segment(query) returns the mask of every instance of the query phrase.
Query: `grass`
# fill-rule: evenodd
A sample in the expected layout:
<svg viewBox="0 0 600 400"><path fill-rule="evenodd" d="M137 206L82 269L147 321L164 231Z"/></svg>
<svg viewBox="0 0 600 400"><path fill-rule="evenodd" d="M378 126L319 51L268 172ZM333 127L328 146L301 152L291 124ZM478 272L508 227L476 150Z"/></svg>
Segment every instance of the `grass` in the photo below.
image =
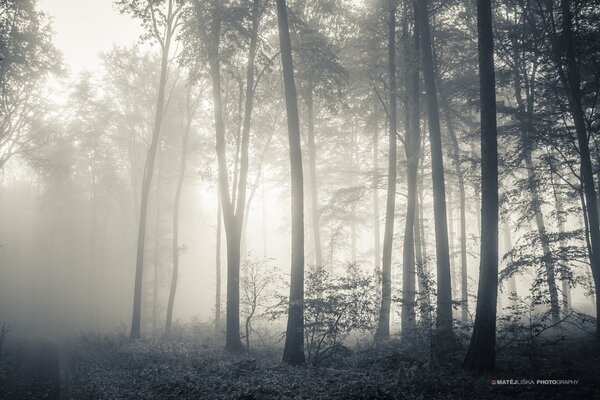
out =
<svg viewBox="0 0 600 400"><path fill-rule="evenodd" d="M222 345L187 339L182 337L168 341L163 339L146 339L131 341L124 336L83 336L65 346L63 373L66 377L70 397L79 399L327 399L506 399L518 397L528 399L600 398L600 388L596 368L600 361L600 346L589 338L579 338L554 342L536 347L535 364L531 364L530 349L524 346L516 346L505 349L498 356L496 372L479 377L468 374L459 368L465 349L462 345L446 354L443 361L432 361L422 345L405 346L394 340L376 346L368 343L356 346L352 351L333 358L321 366L290 367L280 362L280 351L256 351L248 355L236 356L222 352ZM491 383L493 379L579 379L579 385L503 385Z"/></svg>

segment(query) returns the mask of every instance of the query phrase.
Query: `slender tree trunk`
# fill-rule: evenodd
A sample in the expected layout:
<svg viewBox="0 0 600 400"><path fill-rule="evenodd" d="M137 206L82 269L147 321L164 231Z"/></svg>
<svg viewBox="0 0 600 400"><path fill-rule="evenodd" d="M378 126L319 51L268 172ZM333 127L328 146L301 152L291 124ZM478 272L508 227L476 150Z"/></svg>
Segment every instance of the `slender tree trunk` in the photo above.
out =
<svg viewBox="0 0 600 400"><path fill-rule="evenodd" d="M153 299L152 318L153 334L155 337L158 333L158 305L159 275L158 271L159 267L159 257L160 251L159 247L160 241L160 192L162 173L162 146L159 146L158 153L158 157L157 180L155 190L155 207L156 215L155 213L154 242L154 256L153 265L154 269L153 274L154 281L153 282Z"/></svg>
<svg viewBox="0 0 600 400"><path fill-rule="evenodd" d="M168 336L171 332L172 322L172 318L178 278L179 266L179 215L181 194L185 177L189 138L193 115L193 111L191 101L191 86L187 94L187 123L182 137L181 158L180 172L177 184L174 202L173 223L173 236L172 245L173 265L172 276L167 308L165 332Z"/></svg>
<svg viewBox="0 0 600 400"><path fill-rule="evenodd" d="M526 119L521 118L520 122L523 139L523 156L527 171L528 181L528 186L535 217L536 226L543 251L543 261L546 273L546 280L549 290L552 321L556 324L560 319L558 293L555 276L554 265L544 218L541 208L541 200L534 170L535 168L532 157L533 138L530 136L534 129L532 125L534 100L532 95L533 89L526 91L526 100L522 96L522 88L521 83L520 72L515 66L514 77L515 95L519 112L526 115ZM520 61L518 55L515 55L515 62Z"/></svg>
<svg viewBox="0 0 600 400"><path fill-rule="evenodd" d="M466 229L466 196L464 176L464 172L460 162L460 149L450 111L450 107L443 91L439 91L442 98L442 106L444 110L444 116L450 139L452 157L455 173L457 177L459 193L460 225L460 260L461 282L461 321L464 325L468 320L468 285L467 262L467 253L466 244L467 240Z"/></svg>
<svg viewBox="0 0 600 400"><path fill-rule="evenodd" d="M446 206L443 157L437 95L432 52L432 43L429 22L428 0L418 0L418 15L420 27L423 69L426 92L428 114L429 134L431 154L433 190L437 271L437 330L440 338L452 336L452 301L450 263Z"/></svg>
<svg viewBox="0 0 600 400"><path fill-rule="evenodd" d="M379 183L379 133L376 127L373 132L373 169L373 219L374 241L374 266L375 271L379 271L381 259L380 223L379 196L379 191L378 187Z"/></svg>
<svg viewBox="0 0 600 400"><path fill-rule="evenodd" d="M220 194L218 200L217 221L216 244L216 261L215 265L216 269L216 282L215 305L215 329L218 330L220 326L221 320L221 253L221 241L222 219L222 214Z"/></svg>
<svg viewBox="0 0 600 400"><path fill-rule="evenodd" d="M396 64L395 60L396 54L396 10L397 6L394 0L388 0L388 26L389 24L388 45L389 107L388 105L389 121L389 144L388 167L388 182L385 225L382 262L382 279L381 304L378 325L375 336L379 340L390 338L390 329L391 287L391 259L392 255L395 206L396 176L397 159L396 148L397 122L397 115L396 70Z"/></svg>
<svg viewBox="0 0 600 400"><path fill-rule="evenodd" d="M138 339L141 335L141 322L142 290L145 247L148 201L149 201L149 193L153 177L155 160L160 137L161 126L164 118L165 98L165 89L167 80L170 51L171 42L174 34L173 19L173 4L169 1L169 9L167 17L168 23L166 29L167 34L164 40L164 47L162 48L160 76L159 81L154 123L151 143L149 148L145 166L142 187L140 213L138 233L133 305L131 332L129 337Z"/></svg>
<svg viewBox="0 0 600 400"><path fill-rule="evenodd" d="M594 184L593 173L589 145L589 138L586 127L585 118L581 102L582 98L579 68L576 57L576 42L574 38L572 24L571 4L570 0L561 0L562 24L565 47L564 52L566 57L568 102L576 130L581 166L581 177L583 185L589 228L589 236L591 244L590 261L595 287L600 287L600 225L598 213L596 190ZM600 318L596 318L596 336L600 338ZM596 292L596 310L600 310L600 297Z"/></svg>
<svg viewBox="0 0 600 400"><path fill-rule="evenodd" d="M209 61L210 76L212 80L217 154L219 179L219 189L225 230L227 241L227 281L226 350L239 353L244 351L240 336L239 305L240 290L239 286L240 274L240 257L241 236L246 200L246 192L249 158L248 159L250 129L254 97L254 76L260 15L259 0L253 0L252 7L251 22L249 27L250 37L246 74L246 87L239 154L239 175L235 174L233 196L230 195L226 154L225 131L223 116L223 104L221 90L221 82L219 50L221 39L221 4L217 1L212 2L213 11L210 23L210 32L206 31L207 22L201 9L200 1L196 0L194 4L202 37L208 48L210 54Z"/></svg>
<svg viewBox="0 0 600 400"><path fill-rule="evenodd" d="M304 320L303 316L304 284L304 220L303 189L303 173L298 109L296 88L294 78L294 74L286 0L277 0L277 10L279 35L283 72L284 88L286 103L290 157L292 212L292 233L291 274L289 308L285 344L283 355L283 362L294 365L305 363L304 348Z"/></svg>
<svg viewBox="0 0 600 400"><path fill-rule="evenodd" d="M495 78L493 51L493 40L491 0L477 0L477 18L481 111L481 185L482 189L480 275L474 328L467 354L463 363L463 368L477 372L493 370L495 365L496 314L497 302L498 268L498 161L496 111Z"/></svg>
<svg viewBox="0 0 600 400"><path fill-rule="evenodd" d="M415 333L416 323L415 309L416 305L415 299L416 293L415 274L415 232L417 204L417 181L420 153L421 138L420 133L420 113L419 104L420 100L419 79L419 59L420 37L415 17L412 48L406 44L405 53L407 62L405 106L406 112L405 124L406 128L405 144L405 153L407 161L407 208L404 235L403 252L403 281L401 326L403 336L410 336ZM408 37L408 20L405 16L403 24L404 36ZM422 256L419 251L420 262L422 265Z"/></svg>
<svg viewBox="0 0 600 400"><path fill-rule="evenodd" d="M565 249L567 244L564 239L565 229L565 222L564 209L561 197L557 189L553 177L551 180L554 194L556 211L557 215L558 223L558 229L560 237L559 241L561 249ZM569 284L569 279L563 274L561 281L562 291L563 315L567 315L571 306L571 296Z"/></svg>
<svg viewBox="0 0 600 400"><path fill-rule="evenodd" d="M308 123L308 145L309 165L310 181L311 203L311 210L313 234L315 255L315 263L320 266L323 265L319 217L318 187L317 183L316 164L315 126L314 117L314 106L312 86L310 84L306 100Z"/></svg>

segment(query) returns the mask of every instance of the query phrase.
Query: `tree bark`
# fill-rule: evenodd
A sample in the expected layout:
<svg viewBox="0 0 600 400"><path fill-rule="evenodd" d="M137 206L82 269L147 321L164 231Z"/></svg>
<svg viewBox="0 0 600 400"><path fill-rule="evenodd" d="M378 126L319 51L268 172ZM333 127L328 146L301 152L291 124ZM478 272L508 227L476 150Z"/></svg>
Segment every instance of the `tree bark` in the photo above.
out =
<svg viewBox="0 0 600 400"><path fill-rule="evenodd" d="M317 183L316 164L315 126L314 117L314 105L312 85L310 83L307 92L308 92L306 97L308 134L308 144L309 166L310 180L311 202L311 210L313 234L315 255L315 263L319 266L323 265L319 217L318 187Z"/></svg>
<svg viewBox="0 0 600 400"><path fill-rule="evenodd" d="M180 172L177 184L174 202L173 223L173 233L172 246L173 266L170 290L167 307L165 331L167 336L170 334L172 325L172 318L178 278L179 268L179 214L181 194L185 177L189 138L193 116L193 112L191 100L191 86L187 94L187 123L182 137L181 152L181 159Z"/></svg>
<svg viewBox="0 0 600 400"><path fill-rule="evenodd" d="M463 363L463 368L480 373L484 371L493 370L495 365L496 314L497 302L498 268L498 161L496 111L495 78L493 51L492 11L491 0L477 0L477 19L481 112L481 186L482 190L480 271L475 321L473 333L467 354Z"/></svg>
<svg viewBox="0 0 600 400"><path fill-rule="evenodd" d="M445 338L452 336L452 302L450 264L448 237L443 158L438 103L433 62L431 33L430 32L428 4L427 0L418 0L418 15L420 25L423 73L425 83L428 115L429 133L431 152L434 210L437 271L437 317L436 321L438 337Z"/></svg>
<svg viewBox="0 0 600 400"><path fill-rule="evenodd" d="M299 120L296 87L294 79L294 73L286 0L277 0L277 13L282 64L287 117L289 148L290 152L292 227L291 276L289 306L285 345L283 355L283 362L294 365L305 363L304 348L304 320L303 316L304 308L303 304L304 298L304 230L303 175Z"/></svg>
<svg viewBox="0 0 600 400"><path fill-rule="evenodd" d="M420 111L419 106L420 98L419 83L420 79L418 66L420 42L420 36L418 27L417 18L415 18L412 46L405 45L406 70L405 105L406 115L405 119L406 133L404 146L407 163L407 208L405 224L403 250L403 282L401 327L403 336L408 337L413 335L416 329L415 302L416 293L415 248L415 225L417 206L417 181L420 153L421 138L420 133ZM405 16L403 24L404 37L408 37L408 21ZM414 13L418 12L415 6Z"/></svg>
<svg viewBox="0 0 600 400"><path fill-rule="evenodd" d="M565 48L564 49L567 70L566 83L568 95L568 103L574 123L578 142L581 167L581 177L584 191L591 247L590 256L590 261L595 287L600 287L600 225L598 213L596 190L594 184L593 173L589 145L589 138L586 127L585 118L581 102L582 98L579 68L576 57L576 43L573 36L571 5L570 0L561 0L562 24ZM596 336L600 338L600 318L596 318ZM596 291L596 310L600 310L600 297Z"/></svg>
<svg viewBox="0 0 600 400"><path fill-rule="evenodd" d="M388 181L385 224L382 261L382 276L381 305L379 315L378 325L375 336L376 339L381 340L389 338L390 330L391 286L391 261L392 253L395 205L396 177L397 160L396 139L397 132L396 69L396 64L395 60L396 54L396 10L397 6L394 0L388 0L388 23L389 27L388 42L388 69L389 91L389 104L388 108L389 120L389 144L388 167Z"/></svg>
<svg viewBox="0 0 600 400"><path fill-rule="evenodd" d="M221 241L222 219L222 213L220 195L218 195L217 225L216 238L216 257L215 264L216 271L216 276L215 311L215 329L218 330L221 322L221 254Z"/></svg>
<svg viewBox="0 0 600 400"><path fill-rule="evenodd" d="M175 27L173 26L174 18L173 2L169 0L169 5L167 17L166 37L164 39L164 44L162 49L160 74L152 137L146 161L142 186L140 213L137 244L136 265L134 285L134 291L132 320L130 336L133 339L141 337L141 310L143 274L148 203L149 199L149 193L153 177L155 160L160 137L161 126L164 118L165 98L165 90L168 72L168 68L170 48L174 34Z"/></svg>

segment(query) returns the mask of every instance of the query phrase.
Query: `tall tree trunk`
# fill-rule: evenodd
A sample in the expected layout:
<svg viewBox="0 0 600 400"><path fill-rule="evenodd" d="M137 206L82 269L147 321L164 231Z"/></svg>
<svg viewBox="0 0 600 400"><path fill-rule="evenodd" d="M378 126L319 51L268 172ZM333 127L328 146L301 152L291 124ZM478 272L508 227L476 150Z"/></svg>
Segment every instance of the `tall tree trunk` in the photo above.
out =
<svg viewBox="0 0 600 400"><path fill-rule="evenodd" d="M566 83L568 95L568 103L574 123L577 136L581 166L581 177L583 185L589 228L589 236L591 244L590 261L595 287L600 287L600 225L598 213L596 190L594 184L592 164L590 156L589 141L582 104L581 86L579 68L576 57L576 42L574 38L572 24L571 4L570 0L561 0L562 21L564 50L567 70ZM600 318L596 318L596 336L600 338ZM600 297L596 291L596 310L600 310Z"/></svg>
<svg viewBox="0 0 600 400"><path fill-rule="evenodd" d="M165 332L168 336L171 332L172 322L172 318L178 278L179 266L179 215L181 194L185 177L189 138L193 116L193 105L191 101L191 86L189 86L187 96L187 123L182 137L181 152L181 159L180 172L177 184L174 202L173 223L172 253L173 259L173 265L172 276L167 308L166 319Z"/></svg>
<svg viewBox="0 0 600 400"><path fill-rule="evenodd" d="M451 115L450 106L446 97L444 91L440 90L440 94L444 111L444 116L450 139L451 147L451 152L455 173L457 177L459 193L460 225L460 260L461 282L461 321L464 325L468 320L468 284L467 261L467 253L466 244L467 240L466 229L466 196L464 175L464 171L460 162L460 149Z"/></svg>
<svg viewBox="0 0 600 400"><path fill-rule="evenodd" d="M419 0L418 5L418 15L420 27L423 69L426 92L428 114L429 134L431 153L433 190L437 271L437 317L436 321L439 338L452 336L452 302L450 264L448 237L443 158L438 104L433 61L431 36L429 22L428 0Z"/></svg>
<svg viewBox="0 0 600 400"><path fill-rule="evenodd" d="M396 10L397 6L395 0L388 0L388 23L389 27L388 42L388 68L389 90L389 103L388 107L389 121L389 144L388 167L388 181L386 211L382 261L382 279L381 304L378 325L376 332L375 337L380 340L389 338L390 332L391 285L391 264L395 206L396 177L397 157L396 151L397 119L396 66L395 58L396 56Z"/></svg>
<svg viewBox="0 0 600 400"><path fill-rule="evenodd" d="M516 63L522 61L517 53L515 57L514 80L515 94L518 110L520 114L526 116L520 118L521 133L523 137L523 157L527 171L528 183L528 187L534 212L536 225L543 252L543 262L546 273L546 280L549 290L552 321L556 324L560 319L558 293L555 276L554 265L544 218L541 208L541 198L535 174L535 168L532 156L533 137L531 137L534 130L533 123L534 104L533 91L533 84L531 79L529 85L529 90L525 90L526 99L523 99L520 71Z"/></svg>
<svg viewBox="0 0 600 400"><path fill-rule="evenodd" d="M167 80L171 41L175 35L173 2L169 0L169 5L167 17L166 35L164 39L162 50L160 74L154 120L152 138L146 161L142 186L140 213L137 244L136 265L134 285L134 291L132 320L130 338L139 338L141 335L141 316L142 290L145 247L148 201L149 201L149 193L153 177L155 160L160 139L161 126L164 118L165 98L165 89Z"/></svg>
<svg viewBox="0 0 600 400"><path fill-rule="evenodd" d="M158 305L159 275L158 271L159 267L159 257L160 251L159 247L160 241L160 210L161 212L160 203L160 192L162 173L162 146L159 145L158 156L157 181L155 187L155 207L156 215L155 213L154 242L154 254L153 267L154 269L153 274L154 282L153 280L152 319L153 334L155 337L158 333Z"/></svg>
<svg viewBox="0 0 600 400"><path fill-rule="evenodd" d="M416 324L415 309L416 305L415 298L416 283L415 258L415 224L417 205L417 179L420 155L420 146L421 142L420 131L420 113L419 104L420 100L419 79L419 58L420 38L418 26L415 19L413 34L413 46L405 45L406 71L406 89L405 102L406 116L405 120L406 132L404 147L407 161L407 208L404 235L403 252L403 282L401 327L403 336L410 336L415 333ZM408 20L405 16L403 23L403 36L408 37ZM420 264L422 264L422 256L419 251Z"/></svg>
<svg viewBox="0 0 600 400"><path fill-rule="evenodd" d="M246 74L246 86L239 155L239 175L235 174L233 196L230 195L226 154L225 131L223 116L223 104L221 90L221 82L219 50L221 39L221 4L217 1L212 2L212 18L210 22L210 36L206 28L208 24L201 9L200 1L196 0L194 4L200 32L209 52L209 68L213 86L213 96L219 181L219 189L225 230L227 241L227 281L226 350L233 352L244 352L240 336L239 305L240 290L239 286L241 257L240 253L242 225L244 217L249 158L248 159L250 129L253 107L255 83L254 74L260 16L259 0L253 0L251 19L249 30L250 34Z"/></svg>
<svg viewBox="0 0 600 400"><path fill-rule="evenodd" d="M463 363L463 368L479 372L493 370L495 365L496 314L497 302L498 268L498 159L496 113L495 77L493 53L493 40L491 0L477 0L477 19L481 112L481 186L482 190L480 271L475 321L473 333L467 354Z"/></svg>
<svg viewBox="0 0 600 400"><path fill-rule="evenodd" d="M318 187L317 183L316 164L315 126L314 117L314 105L312 84L309 84L309 88L307 91L306 101L308 125L308 145L309 165L310 181L311 203L311 210L313 234L315 255L315 263L320 266L323 265L319 217Z"/></svg>
<svg viewBox="0 0 600 400"><path fill-rule="evenodd" d="M373 219L374 241L374 270L378 272L381 260L381 251L380 228L379 194L378 184L379 186L379 133L377 127L375 127L372 138L373 144Z"/></svg>
<svg viewBox="0 0 600 400"><path fill-rule="evenodd" d="M215 262L216 274L216 283L215 304L215 329L218 330L220 326L221 320L221 252L221 241L222 219L222 213L220 195L218 197L217 224L216 239L216 258Z"/></svg>
<svg viewBox="0 0 600 400"><path fill-rule="evenodd" d="M305 363L304 348L304 320L303 316L304 284L304 228L303 175L299 119L296 88L294 78L294 74L286 0L277 0L277 10L280 46L283 71L284 88L286 104L290 157L292 213L292 231L291 274L289 308L285 344L283 355L283 361L293 365Z"/></svg>

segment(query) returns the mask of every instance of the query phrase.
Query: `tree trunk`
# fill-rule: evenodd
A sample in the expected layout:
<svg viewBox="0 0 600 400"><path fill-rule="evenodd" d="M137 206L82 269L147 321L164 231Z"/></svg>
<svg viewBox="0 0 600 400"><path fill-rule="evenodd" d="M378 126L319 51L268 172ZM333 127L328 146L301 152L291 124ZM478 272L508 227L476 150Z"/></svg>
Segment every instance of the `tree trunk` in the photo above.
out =
<svg viewBox="0 0 600 400"><path fill-rule="evenodd" d="M304 284L304 230L303 175L299 119L296 88L294 78L294 74L286 0L277 0L277 13L282 64L287 117L289 147L290 153L292 228L291 274L289 308L285 344L283 355L283 362L294 365L305 363L304 348L304 320L303 316Z"/></svg>
<svg viewBox="0 0 600 400"><path fill-rule="evenodd" d="M475 321L473 333L467 354L463 363L463 368L480 373L484 371L493 370L495 365L496 316L498 275L498 166L495 79L493 52L493 40L491 0L477 0L477 18L480 88L481 110L481 183L482 190L480 271Z"/></svg>
<svg viewBox="0 0 600 400"><path fill-rule="evenodd" d="M182 137L181 158L180 172L177 184L174 202L173 223L173 236L172 245L173 265L172 276L167 308L166 319L165 332L168 337L171 331L173 310L177 286L179 267L179 214L181 194L185 177L189 137L193 115L193 111L191 101L191 88L189 86L187 96L187 123Z"/></svg>
<svg viewBox="0 0 600 400"><path fill-rule="evenodd" d="M395 206L396 176L397 159L396 148L397 122L396 109L396 64L395 60L396 54L396 43L395 39L396 33L396 10L397 6L394 0L388 0L388 7L389 18L388 53L389 99L388 114L389 112L389 144L388 167L388 181L386 211L382 261L382 278L381 304L378 325L375 336L379 340L385 339L389 338L390 332L391 284L391 264Z"/></svg>
<svg viewBox="0 0 600 400"><path fill-rule="evenodd" d="M156 207L154 234L155 234L154 241L154 255L153 265L154 269L153 274L154 282L153 280L152 319L153 334L155 337L158 333L158 293L159 287L158 283L159 279L159 275L158 271L159 267L159 257L160 251L159 247L160 241L160 194L162 163L162 146L159 146L158 153L158 157L157 180L155 190L155 209Z"/></svg>
<svg viewBox="0 0 600 400"><path fill-rule="evenodd" d="M581 87L579 68L576 58L576 42L573 36L571 9L571 0L561 0L562 20L565 47L564 51L566 57L568 102L576 130L581 166L581 177L584 191L591 246L590 261L595 287L600 287L600 226L598 214L596 191L594 184L592 164L590 156L589 139L586 127L585 118L581 102ZM596 336L600 338L600 318L596 318ZM600 310L600 297L596 291L596 310Z"/></svg>
<svg viewBox="0 0 600 400"><path fill-rule="evenodd" d="M504 251L507 253L512 250L512 242L511 238L510 227L506 218L503 223ZM511 305L514 306L517 304L517 295L516 280L513 273L508 279L509 292L509 296L511 299ZM509 256L507 259L507 263L509 266L512 262L512 257Z"/></svg>
<svg viewBox="0 0 600 400"><path fill-rule="evenodd" d="M546 280L549 289L551 313L553 323L556 324L560 319L559 304L553 260L548 237L544 218L541 208L541 200L534 171L535 167L533 162L532 155L533 138L531 136L534 129L532 125L534 100L530 90L526 90L526 99L523 99L520 75L519 71L515 66L514 76L515 96L519 113L526 116L526 119L521 117L520 121L523 144L523 156L527 171L528 183L528 187L535 216L536 227L543 252L543 262L546 273ZM514 63L518 61L517 55Z"/></svg>
<svg viewBox="0 0 600 400"><path fill-rule="evenodd" d="M420 25L423 71L426 91L432 171L434 210L437 271L437 317L436 322L439 337L447 339L452 333L452 302L450 264L444 176L443 158L438 104L434 71L428 5L427 0L419 0L418 5L418 16Z"/></svg>
<svg viewBox="0 0 600 400"><path fill-rule="evenodd" d="M419 107L420 97L419 82L420 78L418 65L420 42L418 26L415 19L412 48L406 44L405 48L406 64L406 88L405 103L406 116L405 120L406 132L404 147L407 161L407 208L404 235L403 252L403 282L401 327L403 336L409 337L415 333L416 324L415 309L416 305L415 298L415 279L415 224L417 205L417 179L420 155L420 146L421 142L420 131L420 111ZM408 34L408 20L404 17L403 30L406 38ZM419 261L422 265L422 256L419 251Z"/></svg>
<svg viewBox="0 0 600 400"><path fill-rule="evenodd" d="M246 88L239 155L239 175L235 174L233 196L230 196L226 154L225 131L223 116L223 104L221 90L221 82L219 50L221 39L220 2L212 2L213 10L210 25L210 37L206 30L207 22L204 18L199 0L194 2L201 33L210 53L209 60L210 75L213 83L213 95L215 123L217 160L218 160L219 188L225 230L227 242L227 281L226 350L233 352L244 352L240 337L239 304L240 290L239 286L241 234L246 201L246 192L249 158L248 159L250 129L254 97L254 76L260 15L259 0L254 0L252 4L251 22L249 27L250 37L246 74Z"/></svg>
<svg viewBox="0 0 600 400"><path fill-rule="evenodd" d="M554 194L556 211L557 215L558 223L558 229L560 237L559 241L561 249L565 249L567 244L564 239L565 229L565 222L564 209L561 197L557 189L553 177L551 180ZM563 315L567 315L571 306L571 295L570 291L569 280L563 275L561 280L562 292L562 303ZM553 174L552 170L550 174Z"/></svg>
<svg viewBox="0 0 600 400"><path fill-rule="evenodd" d="M222 219L222 213L220 195L218 197L217 224L216 241L216 260L215 264L216 270L216 283L215 306L215 329L218 330L221 322L221 255L221 241Z"/></svg>
<svg viewBox="0 0 600 400"><path fill-rule="evenodd" d="M172 5L169 2L169 10L167 18L168 22L166 29L167 34L164 40L164 47L162 48L160 76L159 81L154 123L151 143L149 148L145 166L142 187L140 213L137 244L136 264L134 290L132 321L130 336L132 338L139 338L141 335L141 312L142 292L147 216L149 193L153 177L155 160L160 139L160 132L162 123L164 118L165 98L165 90L168 72L169 55L171 42L174 34Z"/></svg>
<svg viewBox="0 0 600 400"><path fill-rule="evenodd" d="M374 241L374 270L378 272L379 270L381 259L380 223L379 198L379 191L378 187L379 183L379 133L377 127L374 128L372 142L373 140L373 219Z"/></svg>
<svg viewBox="0 0 600 400"><path fill-rule="evenodd" d="M460 260L461 282L461 321L464 325L468 320L468 285L467 262L467 253L466 244L467 240L466 229L466 196L464 176L464 171L460 162L460 149L451 116L450 107L443 91L439 91L442 98L442 106L444 110L444 116L451 144L451 150L453 163L458 182L459 195L460 221Z"/></svg>
<svg viewBox="0 0 600 400"><path fill-rule="evenodd" d="M323 265L319 217L318 190L316 168L316 155L315 134L314 111L314 106L312 85L309 85L306 101L308 122L308 146L309 164L310 180L311 202L311 210L313 234L315 255L315 263L319 266Z"/></svg>

